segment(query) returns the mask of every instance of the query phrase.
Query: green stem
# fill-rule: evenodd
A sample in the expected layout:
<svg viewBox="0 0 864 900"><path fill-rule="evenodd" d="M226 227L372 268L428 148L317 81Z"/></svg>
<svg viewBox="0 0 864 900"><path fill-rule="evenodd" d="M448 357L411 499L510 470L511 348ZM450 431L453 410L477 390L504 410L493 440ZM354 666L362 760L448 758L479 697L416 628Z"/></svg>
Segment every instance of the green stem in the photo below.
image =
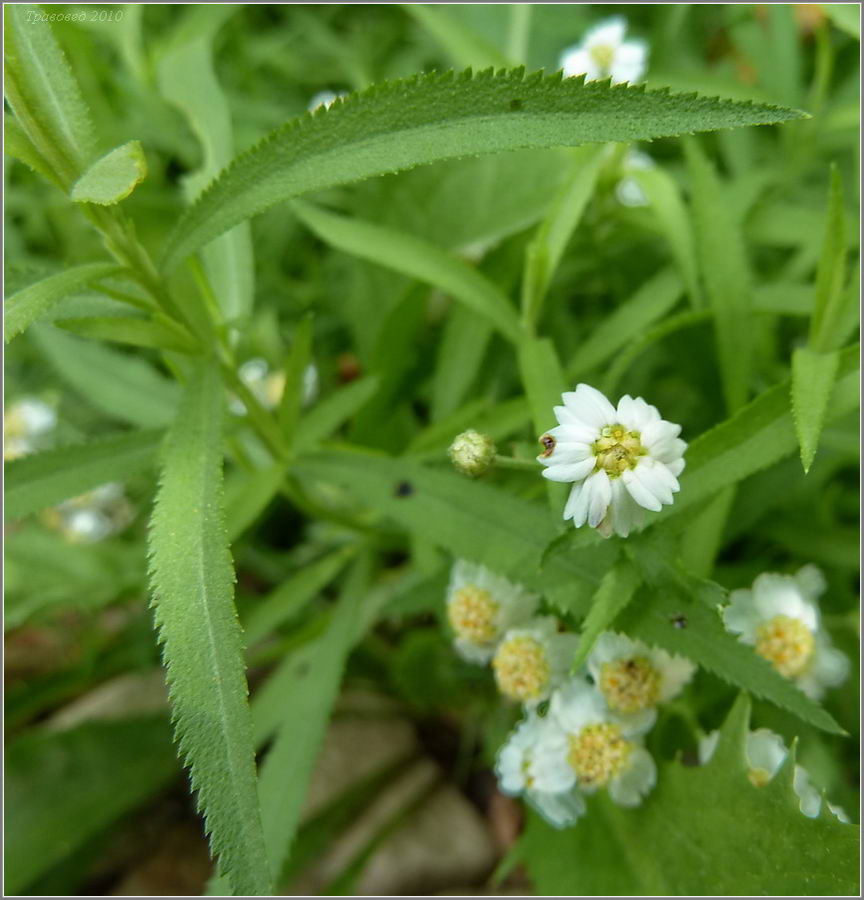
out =
<svg viewBox="0 0 864 900"><path fill-rule="evenodd" d="M538 463L533 459L526 459L496 455L494 462L494 468L538 472Z"/></svg>

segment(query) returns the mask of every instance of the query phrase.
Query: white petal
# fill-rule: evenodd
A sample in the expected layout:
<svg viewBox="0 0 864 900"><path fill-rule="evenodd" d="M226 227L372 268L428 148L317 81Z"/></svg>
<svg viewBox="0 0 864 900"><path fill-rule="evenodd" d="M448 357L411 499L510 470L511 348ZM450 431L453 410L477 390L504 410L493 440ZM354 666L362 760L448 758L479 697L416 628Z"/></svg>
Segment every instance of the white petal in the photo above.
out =
<svg viewBox="0 0 864 900"><path fill-rule="evenodd" d="M594 456L590 446L585 443L559 440L555 444L552 453L547 456L541 455L537 457L538 461L547 466L552 466L561 463L577 463Z"/></svg>
<svg viewBox="0 0 864 900"><path fill-rule="evenodd" d="M801 765L796 765L793 777L793 788L799 799L799 809L806 816L810 818L818 818L822 803L821 794L812 783L806 770Z"/></svg>
<svg viewBox="0 0 864 900"><path fill-rule="evenodd" d="M485 664L489 662L494 654L495 648L495 644L486 644L478 645L461 638L454 639L454 646L459 656L466 661L475 664Z"/></svg>
<svg viewBox="0 0 864 900"><path fill-rule="evenodd" d="M641 506L652 511L658 511L662 508L662 504L652 491L648 489L637 475L635 470L627 470L622 474L621 479L633 500Z"/></svg>
<svg viewBox="0 0 864 900"><path fill-rule="evenodd" d="M803 597L795 579L789 576L773 573L763 573L756 578L753 585L754 604L763 620L767 620L782 615L797 619L814 632L818 629L819 622L818 609L813 603Z"/></svg>
<svg viewBox="0 0 864 900"><path fill-rule="evenodd" d="M615 409L605 396L601 392L586 384L580 383L573 392L567 392L562 395L564 402L568 409L581 423L598 428L615 423L617 414Z"/></svg>
<svg viewBox="0 0 864 900"><path fill-rule="evenodd" d="M677 478L684 470L686 463L683 457L670 462L665 460L662 460L669 470L671 474Z"/></svg>
<svg viewBox="0 0 864 900"><path fill-rule="evenodd" d="M568 77L585 74L591 79L596 77L596 67L590 54L584 49L578 48L562 55L560 62L560 66L563 70L564 77Z"/></svg>
<svg viewBox="0 0 864 900"><path fill-rule="evenodd" d="M561 426L567 426L567 435L566 440L583 442L589 445L593 443L599 436L599 429L587 425L582 422L565 406L554 406L554 412L558 421Z"/></svg>
<svg viewBox="0 0 864 900"><path fill-rule="evenodd" d="M622 734L626 738L638 737L645 734L653 728L657 718L657 711L656 707L650 707L639 711L628 714L615 714L614 718L621 728Z"/></svg>
<svg viewBox="0 0 864 900"><path fill-rule="evenodd" d="M545 820L554 827L561 829L573 825L585 813L585 801L577 791L568 791L561 793L545 793L538 791L529 791L526 797Z"/></svg>
<svg viewBox="0 0 864 900"><path fill-rule="evenodd" d="M628 807L634 807L640 805L642 798L656 785L656 766L649 752L639 745L632 750L628 767L618 776L610 782L609 793L614 802L621 806Z"/></svg>
<svg viewBox="0 0 864 900"><path fill-rule="evenodd" d="M633 472L638 481L662 504L670 504L674 501L673 493L679 491L679 486L677 480L662 463L658 463L647 457L643 457L638 462Z"/></svg>
<svg viewBox="0 0 864 900"><path fill-rule="evenodd" d="M748 733L746 744L746 755L751 768L764 770L772 777L774 776L782 764L787 754L787 749L781 737L768 729L760 728Z"/></svg>
<svg viewBox="0 0 864 900"><path fill-rule="evenodd" d="M584 524L587 513L587 507L583 508L582 501L582 496L584 492L584 482L575 484L571 491L566 504L563 515L564 520L573 518L573 523L575 527L579 527ZM581 520L577 520L577 514L579 514Z"/></svg>
<svg viewBox="0 0 864 900"><path fill-rule="evenodd" d="M542 470L541 475L550 481L562 483L575 482L581 481L589 475L595 466L595 461L593 456L578 462L571 462L556 464Z"/></svg>
<svg viewBox="0 0 864 900"><path fill-rule="evenodd" d="M762 621L761 617L755 607L751 591L747 589L740 589L731 592L729 596L730 603L722 609L722 615L725 628L729 631L739 634L744 643L755 644L757 630Z"/></svg>
<svg viewBox="0 0 864 900"><path fill-rule="evenodd" d="M611 75L614 82L627 82L634 83L640 80L645 72L647 61L647 45L641 41L635 40L624 43L617 49L611 69Z"/></svg>
<svg viewBox="0 0 864 900"><path fill-rule="evenodd" d="M611 500L611 487L609 478L605 470L601 469L585 480L586 491L590 490L590 495L588 503L587 522L592 527L597 527L605 515Z"/></svg>
<svg viewBox="0 0 864 900"><path fill-rule="evenodd" d="M619 659L626 659L637 655L637 644L625 635L614 632L608 631L602 633L597 639L588 657L587 663L590 672L596 683L599 679L600 671L605 663L612 662Z"/></svg>
<svg viewBox="0 0 864 900"><path fill-rule="evenodd" d="M587 31L584 38L584 46L589 48L595 46L605 46L616 47L623 42L626 32L626 19L621 16L613 16L599 22Z"/></svg>
<svg viewBox="0 0 864 900"><path fill-rule="evenodd" d="M827 585L824 575L819 568L811 564L803 567L793 576L804 596L811 601L815 601L819 596L825 592Z"/></svg>
<svg viewBox="0 0 864 900"><path fill-rule="evenodd" d="M830 812L841 822L845 824L851 824L851 821L848 815L843 808L836 804L828 802L827 806Z"/></svg>
<svg viewBox="0 0 864 900"><path fill-rule="evenodd" d="M707 764L713 756L719 741L720 734L717 729L705 735L699 740L698 751L698 757L701 765Z"/></svg>
<svg viewBox="0 0 864 900"><path fill-rule="evenodd" d="M661 677L660 690L658 700L663 703L678 695L695 674L697 667L690 659L677 655L671 655L662 650L656 650L652 655Z"/></svg>
<svg viewBox="0 0 864 900"><path fill-rule="evenodd" d="M833 647L823 632L817 635L813 659L807 673L822 688L839 686L848 678L850 666L849 658L839 650Z"/></svg>
<svg viewBox="0 0 864 900"><path fill-rule="evenodd" d="M552 694L549 713L568 734L577 734L588 725L601 723L608 720L609 714L604 700L597 690L584 679L573 677Z"/></svg>
<svg viewBox="0 0 864 900"><path fill-rule="evenodd" d="M641 442L654 456L653 447L656 445L668 441L670 442L679 437L682 426L663 420L649 422L641 431Z"/></svg>

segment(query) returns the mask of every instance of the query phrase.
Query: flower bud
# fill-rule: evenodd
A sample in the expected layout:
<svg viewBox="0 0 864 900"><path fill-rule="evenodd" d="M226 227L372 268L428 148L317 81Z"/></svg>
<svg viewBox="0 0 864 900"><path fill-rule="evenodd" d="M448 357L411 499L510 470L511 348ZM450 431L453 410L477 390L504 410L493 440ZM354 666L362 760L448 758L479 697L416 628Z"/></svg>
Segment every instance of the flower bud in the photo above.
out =
<svg viewBox="0 0 864 900"><path fill-rule="evenodd" d="M490 437L473 430L469 430L458 435L452 443L449 449L449 454L452 462L457 471L471 477L478 477L486 472L494 462L496 451L495 445Z"/></svg>

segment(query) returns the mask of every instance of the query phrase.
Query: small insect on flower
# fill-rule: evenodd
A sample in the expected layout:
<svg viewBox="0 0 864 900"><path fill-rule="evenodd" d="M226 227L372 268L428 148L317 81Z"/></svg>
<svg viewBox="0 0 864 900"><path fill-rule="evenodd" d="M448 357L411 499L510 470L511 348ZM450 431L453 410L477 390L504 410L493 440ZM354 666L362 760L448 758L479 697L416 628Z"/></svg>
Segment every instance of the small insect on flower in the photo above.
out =
<svg viewBox="0 0 864 900"><path fill-rule="evenodd" d="M552 690L567 677L569 666L578 645L579 636L571 633L559 633L556 620L552 617L538 617L522 626L508 630L498 647L492 660L496 682L501 693L510 699L532 706L548 698Z"/></svg>
<svg viewBox="0 0 864 900"><path fill-rule="evenodd" d="M612 711L624 715L640 714L675 697L691 679L697 667L689 660L614 632L604 632L597 640L587 660L588 671Z"/></svg>
<svg viewBox="0 0 864 900"><path fill-rule="evenodd" d="M9 461L19 458L40 449L45 449L51 442L51 438L57 419L54 409L41 400L34 398L23 398L5 407L3 432L4 448L4 460Z"/></svg>
<svg viewBox="0 0 864 900"><path fill-rule="evenodd" d="M671 504L679 486L677 478L686 465L682 455L688 445L679 438L680 426L663 420L657 409L638 397L622 396L616 409L601 392L586 384L578 384L574 392L562 394L564 405L553 408L559 424L540 438L544 451L536 458L544 467L543 476L555 482L575 482L564 510L564 519L571 519L577 528L587 523L608 538L613 532L624 537L642 524L643 509L659 511L663 504Z"/></svg>
<svg viewBox="0 0 864 900"><path fill-rule="evenodd" d="M554 760L566 744L566 736L554 719L540 719L534 712L529 712L498 752L495 769L501 791L511 796L523 796L555 828L564 828L574 824L585 811L584 797L572 789L572 779L568 787L560 789L562 781ZM550 756L553 761L551 766L546 764Z"/></svg>
<svg viewBox="0 0 864 900"><path fill-rule="evenodd" d="M585 75L587 81L611 78L613 83L629 82L634 84L642 77L647 66L648 48L645 42L638 40L624 41L628 24L623 17L617 16L601 21L589 30L581 43L565 50L561 56L560 63L565 76Z"/></svg>
<svg viewBox="0 0 864 900"><path fill-rule="evenodd" d="M549 714L564 733L565 740L556 745L549 745L537 760L546 768L548 783L561 791L575 786L576 790L588 795L606 787L612 800L620 806L637 807L656 782L656 766L650 754L641 744L641 736L653 725L654 715L622 717L611 711L600 693L582 677L574 677L552 695Z"/></svg>
<svg viewBox="0 0 864 900"><path fill-rule="evenodd" d="M749 768L748 778L755 787L763 787L776 775L786 758L788 751L781 736L765 728L761 728L748 732L745 750ZM809 774L802 766L796 764L793 776L793 788L799 799L799 809L808 818L817 818L820 812L822 799L820 793L811 782ZM699 762L703 765L707 764L713 756L719 740L719 731L714 731L700 738L698 750ZM842 822L849 823L848 817L842 808L834 804L827 803L829 810Z"/></svg>
<svg viewBox="0 0 864 900"><path fill-rule="evenodd" d="M482 566L459 560L453 567L447 597L447 615L455 636L455 647L462 657L471 662L486 663L492 658L500 640L509 629L530 619L537 607L539 598Z"/></svg>
<svg viewBox="0 0 864 900"><path fill-rule="evenodd" d="M473 430L468 430L458 435L453 441L448 451L452 464L457 471L470 477L478 477L485 473L493 465L496 454L496 446L490 437Z"/></svg>
<svg viewBox="0 0 864 900"><path fill-rule="evenodd" d="M803 692L813 699L821 699L826 688L839 686L848 676L849 659L832 645L829 636L821 627L817 599L826 589L824 578L817 567L810 565L802 568L793 576L765 572L756 578L751 589L735 590L730 595L730 603L722 610L726 629L739 635L741 641L753 646L758 654L770 662L779 673L793 680Z"/></svg>

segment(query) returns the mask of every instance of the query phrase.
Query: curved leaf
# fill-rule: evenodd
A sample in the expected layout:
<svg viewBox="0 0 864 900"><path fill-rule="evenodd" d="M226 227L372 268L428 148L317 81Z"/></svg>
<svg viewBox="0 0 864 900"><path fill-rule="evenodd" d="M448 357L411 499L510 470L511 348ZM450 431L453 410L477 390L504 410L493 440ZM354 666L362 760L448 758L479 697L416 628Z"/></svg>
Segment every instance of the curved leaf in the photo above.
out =
<svg viewBox="0 0 864 900"><path fill-rule="evenodd" d="M482 153L598 142L636 140L737 126L775 123L803 117L801 112L772 106L700 97L603 82L583 83L581 78L562 79L560 72L545 78L541 71L526 77L522 68L498 72L431 73L376 85L328 108L291 121L235 161L210 187L181 220L167 244L164 265L169 270L229 228L279 203L309 192L441 160Z"/></svg>

